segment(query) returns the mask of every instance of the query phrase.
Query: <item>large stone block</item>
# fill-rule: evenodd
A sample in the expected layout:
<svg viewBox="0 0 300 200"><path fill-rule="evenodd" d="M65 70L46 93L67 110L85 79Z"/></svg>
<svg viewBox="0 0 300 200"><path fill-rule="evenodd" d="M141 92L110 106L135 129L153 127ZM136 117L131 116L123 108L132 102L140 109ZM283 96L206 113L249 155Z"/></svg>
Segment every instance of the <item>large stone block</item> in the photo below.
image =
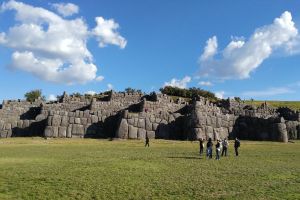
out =
<svg viewBox="0 0 300 200"><path fill-rule="evenodd" d="M70 138L72 137L72 126L74 125L70 124L69 123L67 130L67 136L65 137Z"/></svg>
<svg viewBox="0 0 300 200"><path fill-rule="evenodd" d="M138 133L138 128L135 127L131 125L129 125L129 129L128 136L129 139L137 139Z"/></svg>
<svg viewBox="0 0 300 200"><path fill-rule="evenodd" d="M67 127L62 126L58 128L58 137L65 138L67 135Z"/></svg>
<svg viewBox="0 0 300 200"><path fill-rule="evenodd" d="M46 137L57 137L58 133L58 127L48 126L45 128L44 135Z"/></svg>
<svg viewBox="0 0 300 200"><path fill-rule="evenodd" d="M62 126L67 127L69 123L69 117L67 116L62 116L61 125Z"/></svg>
<svg viewBox="0 0 300 200"><path fill-rule="evenodd" d="M147 131L146 133L149 139L154 139L156 136L154 131Z"/></svg>
<svg viewBox="0 0 300 200"><path fill-rule="evenodd" d="M214 139L213 128L210 126L206 126L205 129L206 134L206 138L210 138Z"/></svg>
<svg viewBox="0 0 300 200"><path fill-rule="evenodd" d="M145 129L149 131L153 130L152 129L152 124L149 118L146 118L145 121Z"/></svg>
<svg viewBox="0 0 300 200"><path fill-rule="evenodd" d="M144 118L140 118L138 121L138 128L142 128L145 129L145 119Z"/></svg>
<svg viewBox="0 0 300 200"><path fill-rule="evenodd" d="M86 125L87 123L87 118L81 118L81 123L82 125Z"/></svg>
<svg viewBox="0 0 300 200"><path fill-rule="evenodd" d="M155 131L156 131L159 125L160 124L154 123L152 125L152 130Z"/></svg>
<svg viewBox="0 0 300 200"><path fill-rule="evenodd" d="M57 114L53 115L52 120L52 126L57 126L57 127L61 125L61 116L59 115L55 115Z"/></svg>
<svg viewBox="0 0 300 200"><path fill-rule="evenodd" d="M118 129L117 132L117 133L116 137L124 139L127 139L128 137L128 124L126 119L122 119Z"/></svg>
<svg viewBox="0 0 300 200"><path fill-rule="evenodd" d="M138 139L145 139L146 137L146 133L147 133L145 129L139 128L138 130L138 134L137 135Z"/></svg>
<svg viewBox="0 0 300 200"><path fill-rule="evenodd" d="M134 119L132 118L131 118L127 120L129 125L132 125L133 127L134 123Z"/></svg>
<svg viewBox="0 0 300 200"><path fill-rule="evenodd" d="M75 124L80 124L81 123L81 119L79 118L75 118L74 122L75 120Z"/></svg>
<svg viewBox="0 0 300 200"><path fill-rule="evenodd" d="M84 134L84 126L79 124L73 124L72 129L72 136L75 135L79 136L83 136Z"/></svg>
<svg viewBox="0 0 300 200"><path fill-rule="evenodd" d="M195 132L196 139L200 139L200 138L204 139L208 139L206 137L205 131L205 128L194 128L194 132Z"/></svg>
<svg viewBox="0 0 300 200"><path fill-rule="evenodd" d="M94 115L91 116L92 123L97 123L99 120L98 116Z"/></svg>
<svg viewBox="0 0 300 200"><path fill-rule="evenodd" d="M75 122L75 118L74 117L70 117L69 119L69 123L72 124L76 123Z"/></svg>

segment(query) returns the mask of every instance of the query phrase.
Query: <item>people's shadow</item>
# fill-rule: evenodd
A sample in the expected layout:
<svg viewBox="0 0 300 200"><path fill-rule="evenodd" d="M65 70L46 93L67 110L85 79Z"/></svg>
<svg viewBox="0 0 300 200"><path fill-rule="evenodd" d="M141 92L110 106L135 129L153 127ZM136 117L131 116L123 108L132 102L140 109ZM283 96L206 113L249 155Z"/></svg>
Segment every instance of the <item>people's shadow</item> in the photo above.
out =
<svg viewBox="0 0 300 200"><path fill-rule="evenodd" d="M172 157L168 157L166 158L179 159L204 159L202 157L192 156L170 156Z"/></svg>

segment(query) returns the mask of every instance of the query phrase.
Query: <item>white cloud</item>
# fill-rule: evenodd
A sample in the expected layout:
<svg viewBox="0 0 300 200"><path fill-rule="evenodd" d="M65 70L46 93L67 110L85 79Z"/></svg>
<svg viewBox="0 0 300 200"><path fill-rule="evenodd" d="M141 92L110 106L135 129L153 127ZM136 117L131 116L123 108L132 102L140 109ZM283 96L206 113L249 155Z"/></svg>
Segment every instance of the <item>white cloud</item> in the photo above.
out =
<svg viewBox="0 0 300 200"><path fill-rule="evenodd" d="M94 95L98 93L94 91L88 91L86 92L85 93L85 94L94 96Z"/></svg>
<svg viewBox="0 0 300 200"><path fill-rule="evenodd" d="M47 99L49 101L57 101L57 97L53 94L50 94Z"/></svg>
<svg viewBox="0 0 300 200"><path fill-rule="evenodd" d="M104 80L104 76L99 76L94 79L99 82L100 82Z"/></svg>
<svg viewBox="0 0 300 200"><path fill-rule="evenodd" d="M255 91L247 91L242 93L242 96L251 97L251 98L260 97L265 97L267 98L271 96L280 95L285 94L292 93L295 91L290 88L286 87L278 87L276 88L269 88L265 90Z"/></svg>
<svg viewBox="0 0 300 200"><path fill-rule="evenodd" d="M217 42L217 38L218 37L214 36L213 37L208 39L206 43L206 48L205 46L203 54L200 56L200 60L203 61L207 60L213 57L217 52L217 48L218 46Z"/></svg>
<svg viewBox="0 0 300 200"><path fill-rule="evenodd" d="M213 84L209 81L200 81L198 84L202 86L212 86Z"/></svg>
<svg viewBox="0 0 300 200"><path fill-rule="evenodd" d="M180 79L173 78L170 82L166 82L165 81L164 86L169 86L181 88L186 88L188 83L191 81L191 77L187 76L184 77L184 78L180 80Z"/></svg>
<svg viewBox="0 0 300 200"><path fill-rule="evenodd" d="M79 7L77 5L70 3L56 3L51 5L56 9L58 13L65 17L71 16L78 13L79 11Z"/></svg>
<svg viewBox="0 0 300 200"><path fill-rule="evenodd" d="M93 33L96 37L99 43L99 47L104 47L110 44L118 46L123 49L126 45L127 43L126 39L121 36L117 31L118 27L119 29L119 24L117 23L112 19L106 20L102 17L96 17L95 20L97 24L95 28L93 29Z"/></svg>
<svg viewBox="0 0 300 200"><path fill-rule="evenodd" d="M298 31L293 22L291 12L286 11L278 18L276 18L272 24L258 28L247 41L236 38L231 41L224 50L218 53L217 50L217 39L215 36L209 39L203 53L199 58L200 70L200 75L205 76L209 76L221 79L244 79L249 77L251 72L261 65L261 63L271 55L274 50L285 48L286 45L292 42L298 36ZM218 58L214 57L218 54Z"/></svg>
<svg viewBox="0 0 300 200"><path fill-rule="evenodd" d="M82 17L70 20L64 19L58 15L44 8L36 7L20 2L11 0L2 4L1 9L2 12L11 10L15 11L15 25L11 26L6 33L0 33L0 44L13 50L11 67L31 73L41 79L52 82L69 84L84 83L94 80L99 81L101 76L97 76L97 68L93 61L93 56L87 48L87 41L92 34L87 25Z"/></svg>
<svg viewBox="0 0 300 200"><path fill-rule="evenodd" d="M110 91L108 90L113 90L113 85L109 83L108 85L107 83L107 90Z"/></svg>
<svg viewBox="0 0 300 200"><path fill-rule="evenodd" d="M224 99L225 92L223 91L217 91L216 93L215 91L215 96L220 99Z"/></svg>

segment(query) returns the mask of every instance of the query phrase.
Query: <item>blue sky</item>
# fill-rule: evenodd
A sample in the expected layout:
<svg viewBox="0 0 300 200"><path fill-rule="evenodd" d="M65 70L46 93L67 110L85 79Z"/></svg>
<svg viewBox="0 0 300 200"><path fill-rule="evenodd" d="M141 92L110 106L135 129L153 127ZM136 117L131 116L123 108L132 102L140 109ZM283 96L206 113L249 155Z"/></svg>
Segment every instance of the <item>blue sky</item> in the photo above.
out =
<svg viewBox="0 0 300 200"><path fill-rule="evenodd" d="M0 24L0 57L1 61L0 86L0 100L23 98L24 93L33 89L42 89L45 96L61 94L64 90L69 93L94 91L98 92L105 91L112 86L114 90L120 91L127 87L141 89L146 92L155 91L167 84L182 87L200 87L214 92L219 96L228 97L239 96L246 99L277 100L299 100L300 82L299 74L300 52L300 40L298 31L300 27L300 1L259 1L185 1L181 0L163 1L116 0L104 1L89 0L85 1L53 1L38 0L28 1L1 1ZM55 30L55 34L47 34L51 27ZM229 50L229 46L235 48Z"/></svg>

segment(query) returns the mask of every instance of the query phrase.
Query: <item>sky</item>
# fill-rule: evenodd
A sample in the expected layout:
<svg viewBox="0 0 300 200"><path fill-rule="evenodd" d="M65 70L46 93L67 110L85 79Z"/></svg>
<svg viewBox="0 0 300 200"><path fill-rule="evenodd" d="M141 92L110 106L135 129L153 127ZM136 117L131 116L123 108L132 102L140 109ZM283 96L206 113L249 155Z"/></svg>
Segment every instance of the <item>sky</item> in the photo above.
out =
<svg viewBox="0 0 300 200"><path fill-rule="evenodd" d="M223 1L173 0L160 1L156 0L112 0L108 1L96 0L83 1L75 0L66 1L28 0L19 1L7 0L0 2L0 101L7 99L23 99L25 93L34 89L41 89L46 98L51 100L65 91L69 93L79 92L92 94L109 90L122 91L128 87L140 89L145 92L158 91L162 87L169 85L182 88L197 87L214 92L219 99L238 96L244 99L271 100L286 100L295 101L300 100L300 0L263 0L244 1L230 0Z"/></svg>

